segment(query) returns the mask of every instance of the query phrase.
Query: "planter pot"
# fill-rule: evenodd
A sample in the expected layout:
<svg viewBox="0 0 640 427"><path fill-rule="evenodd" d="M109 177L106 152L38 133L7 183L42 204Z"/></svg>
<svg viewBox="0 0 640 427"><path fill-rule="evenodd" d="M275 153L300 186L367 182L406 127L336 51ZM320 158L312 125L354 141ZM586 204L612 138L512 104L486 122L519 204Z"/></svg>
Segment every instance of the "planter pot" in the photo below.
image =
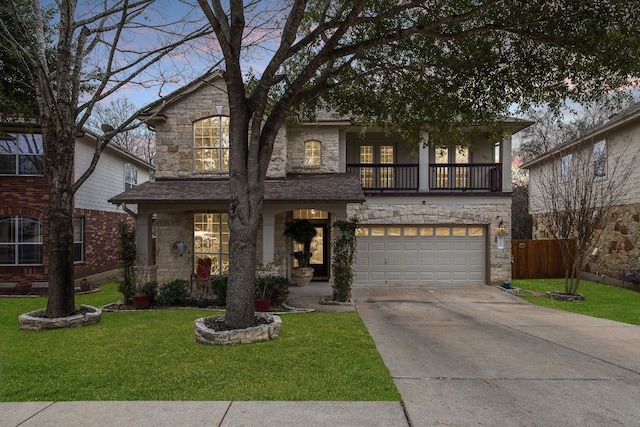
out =
<svg viewBox="0 0 640 427"><path fill-rule="evenodd" d="M302 287L307 286L310 282L313 276L314 269L310 267L297 267L292 269L291 273L292 279L295 282L297 286Z"/></svg>
<svg viewBox="0 0 640 427"><path fill-rule="evenodd" d="M148 295L140 295L138 296L134 296L133 299L134 307L138 310L146 309L150 308L150 296Z"/></svg>
<svg viewBox="0 0 640 427"><path fill-rule="evenodd" d="M195 301L198 308L207 308L209 304L209 300L206 298L202 298Z"/></svg>
<svg viewBox="0 0 640 427"><path fill-rule="evenodd" d="M257 299L254 301L255 311L262 312L268 312L270 308L270 299Z"/></svg>

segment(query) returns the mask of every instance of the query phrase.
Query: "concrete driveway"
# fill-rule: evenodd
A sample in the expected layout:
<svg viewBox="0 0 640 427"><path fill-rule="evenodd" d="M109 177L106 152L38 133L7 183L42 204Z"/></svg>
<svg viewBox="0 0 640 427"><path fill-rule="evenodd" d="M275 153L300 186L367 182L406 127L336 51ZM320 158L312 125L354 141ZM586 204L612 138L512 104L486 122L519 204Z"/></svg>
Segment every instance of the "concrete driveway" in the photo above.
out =
<svg viewBox="0 0 640 427"><path fill-rule="evenodd" d="M534 306L498 288L484 285L447 288L398 288L353 287L356 308L367 327L402 396L411 426L640 426L640 327Z"/></svg>

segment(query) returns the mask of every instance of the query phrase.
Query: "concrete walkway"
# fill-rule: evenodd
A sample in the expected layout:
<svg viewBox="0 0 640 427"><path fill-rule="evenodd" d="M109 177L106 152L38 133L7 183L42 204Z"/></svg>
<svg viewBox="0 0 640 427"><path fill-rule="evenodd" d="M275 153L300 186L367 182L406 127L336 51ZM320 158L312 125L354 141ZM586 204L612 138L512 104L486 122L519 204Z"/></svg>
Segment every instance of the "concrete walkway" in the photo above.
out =
<svg viewBox="0 0 640 427"><path fill-rule="evenodd" d="M354 288L356 306L401 394L411 426L640 426L640 327L531 305L498 288L484 286L440 288Z"/></svg>
<svg viewBox="0 0 640 427"><path fill-rule="evenodd" d="M42 402L0 403L0 426L174 426L408 426L640 426L640 327L537 307L529 304L497 288L488 286L387 288L354 287L355 305L318 305L319 298L330 296L331 289L327 283L313 283L305 288L291 288L290 305L322 311L358 310L401 394L403 402L182 402Z"/></svg>

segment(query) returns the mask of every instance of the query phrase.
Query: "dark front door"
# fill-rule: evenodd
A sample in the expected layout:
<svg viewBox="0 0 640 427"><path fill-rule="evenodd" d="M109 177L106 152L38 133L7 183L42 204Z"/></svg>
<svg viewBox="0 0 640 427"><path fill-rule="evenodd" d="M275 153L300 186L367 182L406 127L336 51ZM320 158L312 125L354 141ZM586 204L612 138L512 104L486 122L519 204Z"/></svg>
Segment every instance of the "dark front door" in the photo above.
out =
<svg viewBox="0 0 640 427"><path fill-rule="evenodd" d="M311 250L313 254L310 261L310 265L314 270L314 280L327 280L329 276L329 264L330 260L329 251L330 244L329 235L329 224L325 222L323 223L318 223L312 220L315 226L317 234L312 241L311 246Z"/></svg>

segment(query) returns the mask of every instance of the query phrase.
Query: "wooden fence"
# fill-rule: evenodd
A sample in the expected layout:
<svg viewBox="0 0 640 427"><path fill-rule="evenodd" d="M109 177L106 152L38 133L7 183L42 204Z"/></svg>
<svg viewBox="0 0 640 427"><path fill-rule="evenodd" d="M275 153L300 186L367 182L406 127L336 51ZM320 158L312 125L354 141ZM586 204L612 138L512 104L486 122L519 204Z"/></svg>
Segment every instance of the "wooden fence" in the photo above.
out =
<svg viewBox="0 0 640 427"><path fill-rule="evenodd" d="M560 240L512 240L512 254L513 258L512 269L512 279L565 278L565 267L563 263ZM571 250L575 250L575 241L569 241Z"/></svg>

